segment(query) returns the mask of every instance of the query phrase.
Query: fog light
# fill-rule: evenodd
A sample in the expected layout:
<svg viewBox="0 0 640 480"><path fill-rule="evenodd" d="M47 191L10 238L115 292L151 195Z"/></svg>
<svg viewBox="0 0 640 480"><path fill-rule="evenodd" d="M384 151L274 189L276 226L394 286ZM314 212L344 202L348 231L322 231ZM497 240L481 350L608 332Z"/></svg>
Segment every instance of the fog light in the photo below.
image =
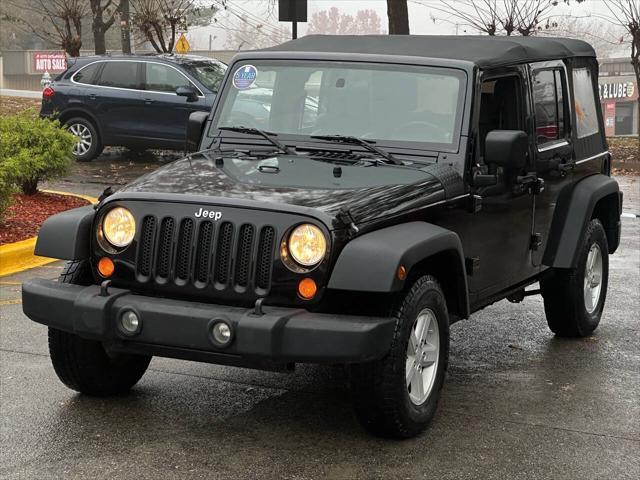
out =
<svg viewBox="0 0 640 480"><path fill-rule="evenodd" d="M228 346L231 342L233 338L233 332L231 326L227 322L222 320L217 320L211 327L211 337L214 344L220 347L224 347Z"/></svg>
<svg viewBox="0 0 640 480"><path fill-rule="evenodd" d="M120 316L120 327L123 332L128 335L134 335L140 332L141 326L141 321L137 313L131 310L125 310Z"/></svg>

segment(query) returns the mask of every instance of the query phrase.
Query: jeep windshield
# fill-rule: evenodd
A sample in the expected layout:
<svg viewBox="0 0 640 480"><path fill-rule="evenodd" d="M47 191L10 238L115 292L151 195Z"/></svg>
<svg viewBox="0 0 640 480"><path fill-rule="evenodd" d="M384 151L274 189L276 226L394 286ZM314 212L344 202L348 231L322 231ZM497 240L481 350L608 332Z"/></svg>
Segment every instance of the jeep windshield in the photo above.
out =
<svg viewBox="0 0 640 480"><path fill-rule="evenodd" d="M457 149L462 114L466 75L462 70L420 66L371 64L350 62L270 61L254 60L237 63L227 79L212 128L244 126L272 132L295 145L299 141L323 141L327 149L345 148L327 138L321 139L316 137L343 136L373 141L377 147L388 150L394 147L452 151Z"/></svg>

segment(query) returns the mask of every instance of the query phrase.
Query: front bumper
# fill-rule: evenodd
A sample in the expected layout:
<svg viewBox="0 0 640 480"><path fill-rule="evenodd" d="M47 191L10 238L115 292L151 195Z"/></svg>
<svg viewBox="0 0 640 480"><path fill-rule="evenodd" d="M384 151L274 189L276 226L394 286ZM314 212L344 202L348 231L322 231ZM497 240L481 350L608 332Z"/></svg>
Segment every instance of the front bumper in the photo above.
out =
<svg viewBox="0 0 640 480"><path fill-rule="evenodd" d="M358 363L379 359L388 352L394 329L394 320L389 318L312 313L305 310L279 307L263 307L262 316L251 309L138 295L128 290L109 287L106 296L101 296L101 289L98 285L86 286L59 283L51 280L36 279L23 283L22 296L24 313L33 321L86 338L104 342L113 350L131 353L153 355L257 368L276 369L291 363ZM224 320L233 327L234 341L224 349L215 346L210 338L209 327L217 320ZM142 329L136 336L130 337L121 332L116 323L121 312L128 309L134 310L142 320Z"/></svg>

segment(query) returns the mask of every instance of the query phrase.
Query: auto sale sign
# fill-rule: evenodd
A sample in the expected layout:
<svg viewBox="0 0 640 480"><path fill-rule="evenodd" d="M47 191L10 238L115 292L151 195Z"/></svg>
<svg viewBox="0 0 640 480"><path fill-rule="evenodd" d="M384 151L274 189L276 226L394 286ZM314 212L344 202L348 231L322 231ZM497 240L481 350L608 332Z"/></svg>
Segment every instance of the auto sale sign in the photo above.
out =
<svg viewBox="0 0 640 480"><path fill-rule="evenodd" d="M63 52L33 52L33 71L36 73L41 73L50 72L48 73L62 72L67 69L67 63L66 54Z"/></svg>

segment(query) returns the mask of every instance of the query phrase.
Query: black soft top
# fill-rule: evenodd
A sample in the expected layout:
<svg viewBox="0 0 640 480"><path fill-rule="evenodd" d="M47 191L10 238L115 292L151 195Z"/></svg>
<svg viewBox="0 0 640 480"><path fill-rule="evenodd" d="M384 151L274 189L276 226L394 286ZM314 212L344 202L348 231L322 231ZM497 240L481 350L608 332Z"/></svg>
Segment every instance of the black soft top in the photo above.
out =
<svg viewBox="0 0 640 480"><path fill-rule="evenodd" d="M575 39L544 37L484 36L441 36L419 35L366 35L360 36L310 35L269 48L264 51L367 54L410 56L468 61L482 68L574 57L596 57L595 52L589 43Z"/></svg>

